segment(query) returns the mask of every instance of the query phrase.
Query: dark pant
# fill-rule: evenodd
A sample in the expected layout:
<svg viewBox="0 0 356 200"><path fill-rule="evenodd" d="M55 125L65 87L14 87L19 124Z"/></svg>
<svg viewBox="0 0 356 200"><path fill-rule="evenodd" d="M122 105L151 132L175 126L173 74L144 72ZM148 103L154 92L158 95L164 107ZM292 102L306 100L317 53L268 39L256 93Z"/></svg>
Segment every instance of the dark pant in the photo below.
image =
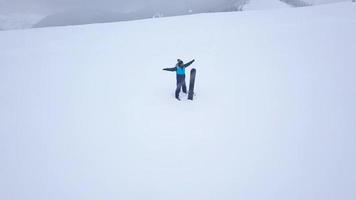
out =
<svg viewBox="0 0 356 200"><path fill-rule="evenodd" d="M178 98L179 98L179 94L181 90L182 87L183 92L186 93L187 93L187 91L185 79L185 75L177 75L177 87L175 93L175 97Z"/></svg>

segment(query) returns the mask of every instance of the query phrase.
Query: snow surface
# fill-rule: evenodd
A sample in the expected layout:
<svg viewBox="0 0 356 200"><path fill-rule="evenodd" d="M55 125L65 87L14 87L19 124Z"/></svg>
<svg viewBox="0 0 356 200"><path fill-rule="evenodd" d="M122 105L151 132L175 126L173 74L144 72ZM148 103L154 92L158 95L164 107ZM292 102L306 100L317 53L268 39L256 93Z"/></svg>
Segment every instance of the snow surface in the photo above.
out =
<svg viewBox="0 0 356 200"><path fill-rule="evenodd" d="M329 3L344 2L350 2L353 0L303 0L306 2L314 4L322 4Z"/></svg>
<svg viewBox="0 0 356 200"><path fill-rule="evenodd" d="M355 70L356 34L356 3L342 3L311 7L265 11L205 14L117 23L0 32L0 200L124 199L164 199L269 200L353 200L356 196L356 89ZM196 62L191 66L197 69L195 100L178 102L174 99L175 75L161 68L174 66L177 57L186 61L195 58Z"/></svg>
<svg viewBox="0 0 356 200"><path fill-rule="evenodd" d="M260 10L277 9L286 8L291 7L284 3L279 0L250 0L248 4L246 4L243 8L243 10Z"/></svg>

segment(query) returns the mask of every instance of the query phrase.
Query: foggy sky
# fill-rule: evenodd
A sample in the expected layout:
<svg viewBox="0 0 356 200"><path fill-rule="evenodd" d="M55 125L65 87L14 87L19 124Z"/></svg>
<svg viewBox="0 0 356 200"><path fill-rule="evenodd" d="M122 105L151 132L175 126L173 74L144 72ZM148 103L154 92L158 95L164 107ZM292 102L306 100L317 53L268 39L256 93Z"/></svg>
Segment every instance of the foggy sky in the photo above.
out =
<svg viewBox="0 0 356 200"><path fill-rule="evenodd" d="M53 13L71 10L91 10L95 9L102 10L121 11L125 11L136 10L149 7L149 8L153 8L163 10L185 9L186 8L198 9L202 7L212 7L226 3L230 3L238 0L0 0L0 14L17 13L26 13L51 14ZM303 0L310 3L326 3L340 1L347 1L345 0Z"/></svg>
<svg viewBox="0 0 356 200"><path fill-rule="evenodd" d="M70 10L95 9L120 11L131 9L138 9L144 7L156 7L162 9L170 9L186 7L198 7L204 5L212 5L217 4L228 1L234 1L232 0L0 0L0 13L24 13L22 12L31 13L49 13Z"/></svg>

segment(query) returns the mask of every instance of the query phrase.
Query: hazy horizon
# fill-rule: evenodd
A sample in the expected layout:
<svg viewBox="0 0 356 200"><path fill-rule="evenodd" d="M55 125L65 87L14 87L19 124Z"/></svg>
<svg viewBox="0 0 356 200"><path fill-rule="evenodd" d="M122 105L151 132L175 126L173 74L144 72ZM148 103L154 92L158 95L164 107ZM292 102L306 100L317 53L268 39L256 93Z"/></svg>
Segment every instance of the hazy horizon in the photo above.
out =
<svg viewBox="0 0 356 200"><path fill-rule="evenodd" d="M184 7L188 7L198 9L201 7L213 6L226 3L230 3L232 4L242 0L181 0L177 1L157 0L129 0L131 1L123 0L90 0L90 3L86 0L17 0L0 0L0 14L19 13L53 13L71 10L93 9L106 10L119 11L123 11L133 9L137 9L145 7L154 7L161 10L171 9L180 9ZM305 0L306 2L313 3L327 3L341 1L346 1L344 0Z"/></svg>
<svg viewBox="0 0 356 200"><path fill-rule="evenodd" d="M233 11L240 10L246 2L259 0L182 0L178 1L156 0L89 0L25 0L0 0L0 30L19 29L37 27L57 26L66 25L74 25L96 23L131 20L154 17L155 16L166 16L183 15L193 13L215 12L222 11ZM329 3L333 2L348 1L346 0L302 0L305 2L313 4Z"/></svg>

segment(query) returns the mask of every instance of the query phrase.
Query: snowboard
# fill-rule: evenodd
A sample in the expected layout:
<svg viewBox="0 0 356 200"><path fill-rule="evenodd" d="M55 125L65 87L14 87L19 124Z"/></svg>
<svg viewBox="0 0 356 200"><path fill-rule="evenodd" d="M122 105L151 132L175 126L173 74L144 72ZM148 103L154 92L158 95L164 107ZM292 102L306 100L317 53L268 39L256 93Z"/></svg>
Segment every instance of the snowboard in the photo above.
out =
<svg viewBox="0 0 356 200"><path fill-rule="evenodd" d="M196 74L196 70L194 67L190 72L190 81L189 85L188 98L189 100L193 100L194 92L195 78Z"/></svg>

